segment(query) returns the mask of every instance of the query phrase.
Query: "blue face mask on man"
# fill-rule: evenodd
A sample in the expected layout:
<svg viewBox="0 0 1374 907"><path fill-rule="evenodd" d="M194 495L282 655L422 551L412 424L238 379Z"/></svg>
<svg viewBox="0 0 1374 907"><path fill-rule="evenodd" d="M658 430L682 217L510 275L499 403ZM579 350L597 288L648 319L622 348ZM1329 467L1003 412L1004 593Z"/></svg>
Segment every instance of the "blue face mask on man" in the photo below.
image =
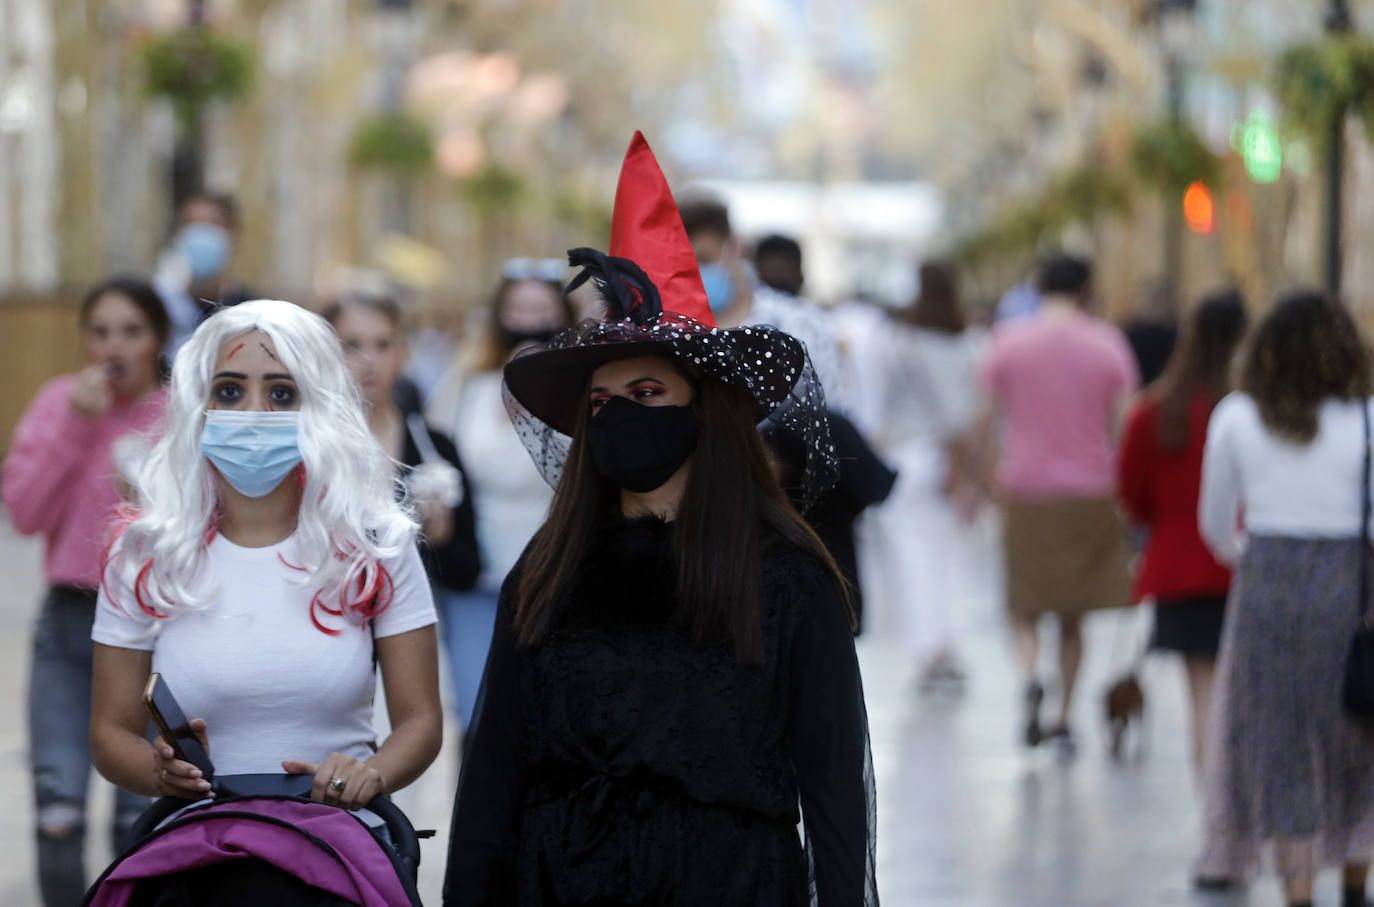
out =
<svg viewBox="0 0 1374 907"><path fill-rule="evenodd" d="M735 301L735 289L732 274L719 262L699 265L699 270L711 310L716 313L727 311L732 307Z"/></svg>
<svg viewBox="0 0 1374 907"><path fill-rule="evenodd" d="M178 232L173 243L173 249L185 259L192 281L203 281L215 277L224 270L230 255L230 237L227 230L217 225L203 222L185 224Z"/></svg>
<svg viewBox="0 0 1374 907"><path fill-rule="evenodd" d="M272 491L301 461L298 443L299 411L281 412L220 410L207 410L201 440L201 450L231 486L246 497L260 498Z"/></svg>

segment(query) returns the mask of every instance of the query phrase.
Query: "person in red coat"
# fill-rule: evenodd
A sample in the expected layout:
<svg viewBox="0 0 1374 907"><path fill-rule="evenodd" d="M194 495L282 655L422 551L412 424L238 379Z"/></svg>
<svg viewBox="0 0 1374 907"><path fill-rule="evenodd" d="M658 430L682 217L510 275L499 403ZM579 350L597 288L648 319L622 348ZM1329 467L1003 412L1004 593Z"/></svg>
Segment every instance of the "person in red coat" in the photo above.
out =
<svg viewBox="0 0 1374 907"><path fill-rule="evenodd" d="M1184 655L1190 692L1193 753L1200 767L1214 671L1231 576L1229 570L1217 562L1200 537L1197 518L1204 444L1209 418L1218 400L1228 392L1231 361L1247 324L1241 295L1231 290L1208 295L1193 311L1182 338L1160 378L1142 393L1129 412L1119 456L1118 491L1127 517L1148 532L1148 540L1136 566L1135 601L1151 599L1157 604L1152 648Z"/></svg>

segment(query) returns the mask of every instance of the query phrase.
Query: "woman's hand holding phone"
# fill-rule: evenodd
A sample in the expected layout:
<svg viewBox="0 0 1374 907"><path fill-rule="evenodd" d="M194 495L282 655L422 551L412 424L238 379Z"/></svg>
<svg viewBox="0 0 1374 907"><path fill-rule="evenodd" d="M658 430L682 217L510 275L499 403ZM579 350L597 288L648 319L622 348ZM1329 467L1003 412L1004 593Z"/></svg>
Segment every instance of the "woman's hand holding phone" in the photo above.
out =
<svg viewBox="0 0 1374 907"><path fill-rule="evenodd" d="M301 760L286 760L282 762L283 769L289 774L312 774L314 778L310 796L315 800L350 810L363 808L373 797L386 792L384 779L379 771L365 762L336 752L330 754L321 765Z"/></svg>
<svg viewBox="0 0 1374 907"><path fill-rule="evenodd" d="M155 783L160 796L169 796L195 800L215 796L210 790L210 782L203 778L201 770L188 762L176 758L173 747L159 734L152 742L155 760ZM189 725L204 749L209 753L209 747L206 721L198 718L190 720Z"/></svg>

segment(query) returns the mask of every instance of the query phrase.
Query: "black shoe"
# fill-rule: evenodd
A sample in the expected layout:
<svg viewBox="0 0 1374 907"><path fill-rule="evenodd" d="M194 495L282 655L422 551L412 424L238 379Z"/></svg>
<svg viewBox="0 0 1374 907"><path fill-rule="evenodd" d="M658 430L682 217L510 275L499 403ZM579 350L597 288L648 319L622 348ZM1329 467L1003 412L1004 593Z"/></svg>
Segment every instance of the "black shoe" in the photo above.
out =
<svg viewBox="0 0 1374 907"><path fill-rule="evenodd" d="M1227 877L1215 876L1200 876L1195 877L1193 883L1195 888L1202 891L1215 892L1224 892L1233 890L1239 887L1236 881Z"/></svg>
<svg viewBox="0 0 1374 907"><path fill-rule="evenodd" d="M1028 684L1025 695L1027 715L1025 729L1025 742L1027 746L1036 747L1041 743L1044 738L1041 730L1039 713L1044 697L1044 688L1037 682L1033 681Z"/></svg>
<svg viewBox="0 0 1374 907"><path fill-rule="evenodd" d="M1370 907L1370 901L1366 898L1364 887L1359 888L1347 888L1343 889L1342 907Z"/></svg>
<svg viewBox="0 0 1374 907"><path fill-rule="evenodd" d="M1065 725L1061 724L1053 728L1044 730L1041 737L1043 742L1055 744L1062 757L1069 758L1075 756L1077 752L1077 745L1070 729Z"/></svg>

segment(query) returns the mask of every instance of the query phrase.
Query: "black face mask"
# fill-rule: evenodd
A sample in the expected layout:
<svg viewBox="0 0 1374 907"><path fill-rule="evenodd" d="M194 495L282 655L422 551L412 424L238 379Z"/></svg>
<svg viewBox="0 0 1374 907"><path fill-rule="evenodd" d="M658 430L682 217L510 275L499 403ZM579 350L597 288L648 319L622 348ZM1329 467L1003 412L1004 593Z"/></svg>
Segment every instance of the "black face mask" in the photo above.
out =
<svg viewBox="0 0 1374 907"><path fill-rule="evenodd" d="M548 328L536 330L520 330L512 329L502 326L498 326L500 339L506 349L511 350L523 343L530 342L542 344L550 340L560 332L558 328Z"/></svg>
<svg viewBox="0 0 1374 907"><path fill-rule="evenodd" d="M587 437L593 462L601 475L627 491L644 493L660 487L684 464L696 447L699 431L696 415L691 406L647 406L624 397L613 396L592 416Z"/></svg>

